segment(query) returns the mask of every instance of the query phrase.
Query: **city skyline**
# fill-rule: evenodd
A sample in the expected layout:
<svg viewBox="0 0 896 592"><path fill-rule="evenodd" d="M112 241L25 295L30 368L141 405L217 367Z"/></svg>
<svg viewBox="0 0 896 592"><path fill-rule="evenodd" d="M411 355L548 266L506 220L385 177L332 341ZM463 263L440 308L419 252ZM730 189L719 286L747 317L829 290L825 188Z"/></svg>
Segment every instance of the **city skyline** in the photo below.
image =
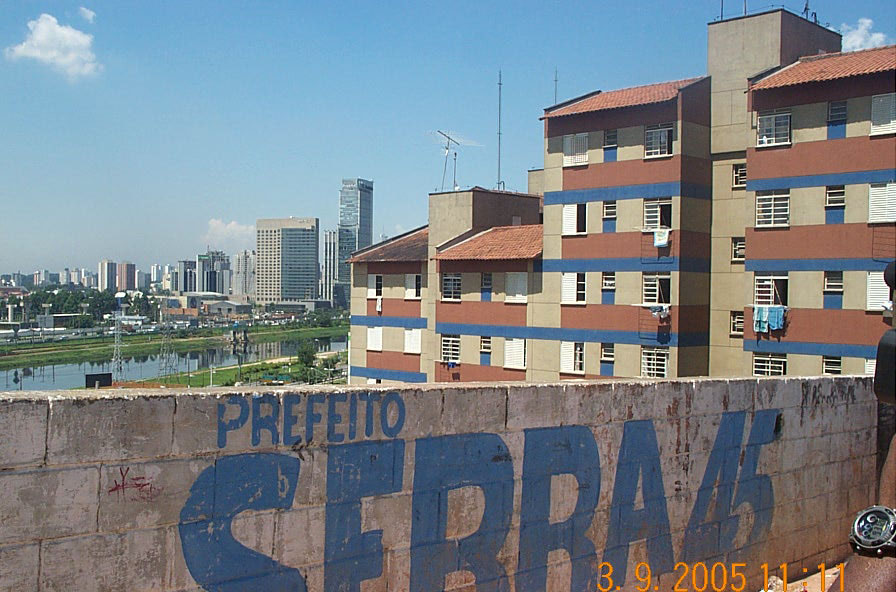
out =
<svg viewBox="0 0 896 592"><path fill-rule="evenodd" d="M426 220L426 193L439 188L446 156L436 130L448 131L458 138L458 185L496 185L497 70L503 70L502 175L507 189L525 191L527 168L539 167L542 129L534 116L554 102L554 70L558 70L558 102L601 87L619 88L667 78L683 78L701 73L706 53L701 28L718 17L719 2L680 6L657 2L604 3L561 12L538 4L417 6L389 10L360 3L343 9L275 3L244 10L230 3L171 6L66 2L7 6L0 27L0 88L7 100L0 116L6 139L0 152L0 196L6 220L0 263L3 273L93 266L103 258L134 261L140 269L212 248L234 254L252 245L257 217L316 216L324 228L336 228L337 209L329 206L342 177L350 175L376 181L378 195L374 236L398 234ZM811 5L821 22L846 33L845 49L893 41L892 11L887 2L861 1L844 5L828 0ZM677 28L685 42L671 45L647 58L617 51L633 43L646 47L667 27ZM366 38L368 43L332 47L336 38ZM52 50L61 49L69 61L55 60ZM41 241L32 240L35 223L41 225ZM614 23L595 36L595 23ZM48 46L51 39L64 40L64 48ZM741 6L729 6L725 16L736 14Z"/></svg>

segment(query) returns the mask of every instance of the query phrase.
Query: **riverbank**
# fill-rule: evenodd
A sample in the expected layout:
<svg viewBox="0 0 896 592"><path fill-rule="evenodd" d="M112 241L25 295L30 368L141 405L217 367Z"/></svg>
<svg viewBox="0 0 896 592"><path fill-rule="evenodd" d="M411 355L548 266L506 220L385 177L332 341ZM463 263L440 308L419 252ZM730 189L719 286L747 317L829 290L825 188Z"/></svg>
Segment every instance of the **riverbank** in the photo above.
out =
<svg viewBox="0 0 896 592"><path fill-rule="evenodd" d="M114 341L113 337L74 339L69 341L38 344L25 343L4 345L0 350L0 370L61 364L73 364L108 361L113 355ZM248 335L252 343L264 343L294 339L332 338L347 336L349 325L331 327L310 327L298 328L286 326L262 327L252 327ZM158 354L161 346L161 335L124 335L122 341L122 356L127 357ZM186 352L221 346L227 343L226 330L222 329L217 335L206 335L172 338L171 345L174 352Z"/></svg>

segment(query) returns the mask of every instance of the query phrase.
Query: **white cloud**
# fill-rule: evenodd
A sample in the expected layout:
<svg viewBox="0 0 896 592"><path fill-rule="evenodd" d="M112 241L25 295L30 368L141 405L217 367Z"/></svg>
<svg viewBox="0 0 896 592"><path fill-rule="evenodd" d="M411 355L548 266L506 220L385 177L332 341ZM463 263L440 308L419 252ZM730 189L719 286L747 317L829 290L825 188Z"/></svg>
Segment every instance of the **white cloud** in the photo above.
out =
<svg viewBox="0 0 896 592"><path fill-rule="evenodd" d="M95 19L96 13L88 8L81 6L83 7L79 7L79 14L89 23L93 24Z"/></svg>
<svg viewBox="0 0 896 592"><path fill-rule="evenodd" d="M39 16L37 20L29 21L27 25L30 31L24 42L15 46L7 47L4 51L6 58L12 60L23 58L34 59L49 65L66 74L70 79L97 74L102 68L92 50L93 36L66 25L60 25L54 16L44 13Z"/></svg>
<svg viewBox="0 0 896 592"><path fill-rule="evenodd" d="M845 23L841 25L841 32L843 36L842 43L843 51L847 52L854 51L882 46L887 44L887 37L884 33L871 31L874 23L872 19L868 18L860 18L854 27Z"/></svg>
<svg viewBox="0 0 896 592"><path fill-rule="evenodd" d="M221 219L213 218L208 220L207 229L203 239L206 245L213 249L218 249L230 253L253 248L255 243L255 225L244 225L235 221L225 222Z"/></svg>

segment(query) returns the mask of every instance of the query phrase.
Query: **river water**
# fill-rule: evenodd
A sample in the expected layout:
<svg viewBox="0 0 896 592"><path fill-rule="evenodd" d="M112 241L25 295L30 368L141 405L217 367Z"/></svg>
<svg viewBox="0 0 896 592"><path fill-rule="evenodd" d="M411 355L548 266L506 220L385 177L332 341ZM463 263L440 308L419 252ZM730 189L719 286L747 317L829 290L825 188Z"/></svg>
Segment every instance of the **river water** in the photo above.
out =
<svg viewBox="0 0 896 592"><path fill-rule="evenodd" d="M75 364L63 364L0 370L0 391L25 390L58 390L85 387L85 374L112 372L111 360L103 362L87 362ZM298 344L293 340L255 344L234 348L228 346L177 353L177 372L184 372L207 368L233 365L295 355ZM159 355L144 355L124 359L124 381L132 381L158 377L160 369ZM347 343L344 337L335 339L323 338L313 340L318 351L345 351Z"/></svg>

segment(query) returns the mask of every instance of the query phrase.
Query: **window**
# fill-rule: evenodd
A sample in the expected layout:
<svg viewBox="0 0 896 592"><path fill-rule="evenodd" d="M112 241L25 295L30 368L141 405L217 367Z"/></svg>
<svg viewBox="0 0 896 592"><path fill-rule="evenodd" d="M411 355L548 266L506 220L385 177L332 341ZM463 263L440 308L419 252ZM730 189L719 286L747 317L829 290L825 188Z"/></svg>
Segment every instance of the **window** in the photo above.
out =
<svg viewBox="0 0 896 592"><path fill-rule="evenodd" d="M730 311L730 318L729 331L731 336L742 336L744 332L744 313L741 311Z"/></svg>
<svg viewBox="0 0 896 592"><path fill-rule="evenodd" d="M615 344L609 343L602 343L600 353L600 361L605 362L611 362L615 361Z"/></svg>
<svg viewBox="0 0 896 592"><path fill-rule="evenodd" d="M412 329L404 329L404 353L418 354L421 353L421 336L422 330L418 328Z"/></svg>
<svg viewBox="0 0 896 592"><path fill-rule="evenodd" d="M586 232L587 204L582 203L578 204L564 204L562 214L562 225L561 234L568 235Z"/></svg>
<svg viewBox="0 0 896 592"><path fill-rule="evenodd" d="M664 348L642 347L641 354L641 376L647 378L663 378L667 377L667 371L669 352L668 348Z"/></svg>
<svg viewBox="0 0 896 592"><path fill-rule="evenodd" d="M371 378L367 378L366 381L367 384L381 384L382 380L381 379Z"/></svg>
<svg viewBox="0 0 896 592"><path fill-rule="evenodd" d="M871 120L871 135L896 133L896 93L887 93L889 94L876 95L872 97Z"/></svg>
<svg viewBox="0 0 896 592"><path fill-rule="evenodd" d="M481 274L481 291L486 292L492 292L492 273L487 272Z"/></svg>
<svg viewBox="0 0 896 592"><path fill-rule="evenodd" d="M588 133L580 133L563 136L563 166L576 166L588 163Z"/></svg>
<svg viewBox="0 0 896 592"><path fill-rule="evenodd" d="M823 290L826 292L843 292L843 271L826 271L824 274L824 279Z"/></svg>
<svg viewBox="0 0 896 592"><path fill-rule="evenodd" d="M607 201L603 203L603 219L616 219L617 215L617 201Z"/></svg>
<svg viewBox="0 0 896 592"><path fill-rule="evenodd" d="M461 273L446 273L442 275L442 300L461 300Z"/></svg>
<svg viewBox="0 0 896 592"><path fill-rule="evenodd" d="M615 272L602 272L602 282L601 286L602 290L615 290L616 284Z"/></svg>
<svg viewBox="0 0 896 592"><path fill-rule="evenodd" d="M672 154L673 137L673 124L669 123L667 124L648 126L645 131L645 158L663 156Z"/></svg>
<svg viewBox="0 0 896 592"><path fill-rule="evenodd" d="M754 280L754 305L787 305L788 281L788 275L786 273L756 274Z"/></svg>
<svg viewBox="0 0 896 592"><path fill-rule="evenodd" d="M782 376L786 374L786 354L765 354L755 353L753 359L753 376Z"/></svg>
<svg viewBox="0 0 896 592"><path fill-rule="evenodd" d="M485 353L491 353L492 349L491 337L486 337L482 336L484 337L480 337L480 352Z"/></svg>
<svg viewBox="0 0 896 592"><path fill-rule="evenodd" d="M896 183L891 182L887 183L871 184L869 188L869 222L892 222L896 221Z"/></svg>
<svg viewBox="0 0 896 592"><path fill-rule="evenodd" d="M746 185L747 177L747 169L745 163L738 164L734 164L732 167L732 173L733 177L732 184L733 187L743 187Z"/></svg>
<svg viewBox="0 0 896 592"><path fill-rule="evenodd" d="M506 291L505 302L512 303L524 303L527 301L528 283L528 276L527 272L506 272L505 287Z"/></svg>
<svg viewBox="0 0 896 592"><path fill-rule="evenodd" d="M523 369L526 367L526 344L525 339L519 338L506 338L504 352L504 367Z"/></svg>
<svg viewBox="0 0 896 592"><path fill-rule="evenodd" d="M835 186L826 186L826 193L825 206L830 207L845 206L845 186L841 185Z"/></svg>
<svg viewBox="0 0 896 592"><path fill-rule="evenodd" d="M838 375L842 374L842 366L841 357L831 356L823 356L822 361L822 366L823 374L828 375Z"/></svg>
<svg viewBox="0 0 896 592"><path fill-rule="evenodd" d="M885 309L885 304L890 300L890 288L886 284L884 278L884 272L880 271L867 272L866 310L879 312Z"/></svg>
<svg viewBox="0 0 896 592"><path fill-rule="evenodd" d="M583 303L586 301L586 274L583 272L563 272L561 275L561 303L572 303L576 302Z"/></svg>
<svg viewBox="0 0 896 592"><path fill-rule="evenodd" d="M649 230L663 228L671 228L672 224L672 201L670 197L665 198L644 199L644 229Z"/></svg>
<svg viewBox="0 0 896 592"><path fill-rule="evenodd" d="M604 138L603 145L604 148L615 147L618 145L617 140L618 134L616 128L611 130L606 130L604 134Z"/></svg>
<svg viewBox="0 0 896 592"><path fill-rule="evenodd" d="M768 146L785 144L789 144L791 141L790 135L791 131L791 116L789 111L768 111L759 113L757 129L758 128L757 146Z"/></svg>
<svg viewBox="0 0 896 592"><path fill-rule="evenodd" d="M405 274L405 300L416 299L420 299L422 292L422 278L421 274Z"/></svg>
<svg viewBox="0 0 896 592"><path fill-rule="evenodd" d="M441 362L451 362L458 363L460 356L460 335L441 335Z"/></svg>
<svg viewBox="0 0 896 592"><path fill-rule="evenodd" d="M382 351L382 327L367 327L367 351Z"/></svg>
<svg viewBox="0 0 896 592"><path fill-rule="evenodd" d="M831 101L828 105L828 122L841 122L847 120L847 101L844 100L840 101Z"/></svg>
<svg viewBox="0 0 896 592"><path fill-rule="evenodd" d="M643 298L642 302L648 304L667 304L671 303L670 293L671 289L671 280L670 273L666 272L658 273L646 273L642 274L642 292Z"/></svg>
<svg viewBox="0 0 896 592"><path fill-rule="evenodd" d="M740 262L745 261L745 237L733 237L731 240L731 261Z"/></svg>
<svg viewBox="0 0 896 592"><path fill-rule="evenodd" d="M374 274L372 275L368 275L368 283L367 298L375 298L383 296L383 276L378 274Z"/></svg>
<svg viewBox="0 0 896 592"><path fill-rule="evenodd" d="M874 375L876 371L876 358L865 359L864 368L864 374Z"/></svg>
<svg viewBox="0 0 896 592"><path fill-rule="evenodd" d="M785 226L789 225L789 190L776 190L772 191L761 191L756 193L756 227L781 226Z"/></svg>
<svg viewBox="0 0 896 592"><path fill-rule="evenodd" d="M564 341L560 343L560 371L566 373L584 373L584 342L570 342Z"/></svg>

